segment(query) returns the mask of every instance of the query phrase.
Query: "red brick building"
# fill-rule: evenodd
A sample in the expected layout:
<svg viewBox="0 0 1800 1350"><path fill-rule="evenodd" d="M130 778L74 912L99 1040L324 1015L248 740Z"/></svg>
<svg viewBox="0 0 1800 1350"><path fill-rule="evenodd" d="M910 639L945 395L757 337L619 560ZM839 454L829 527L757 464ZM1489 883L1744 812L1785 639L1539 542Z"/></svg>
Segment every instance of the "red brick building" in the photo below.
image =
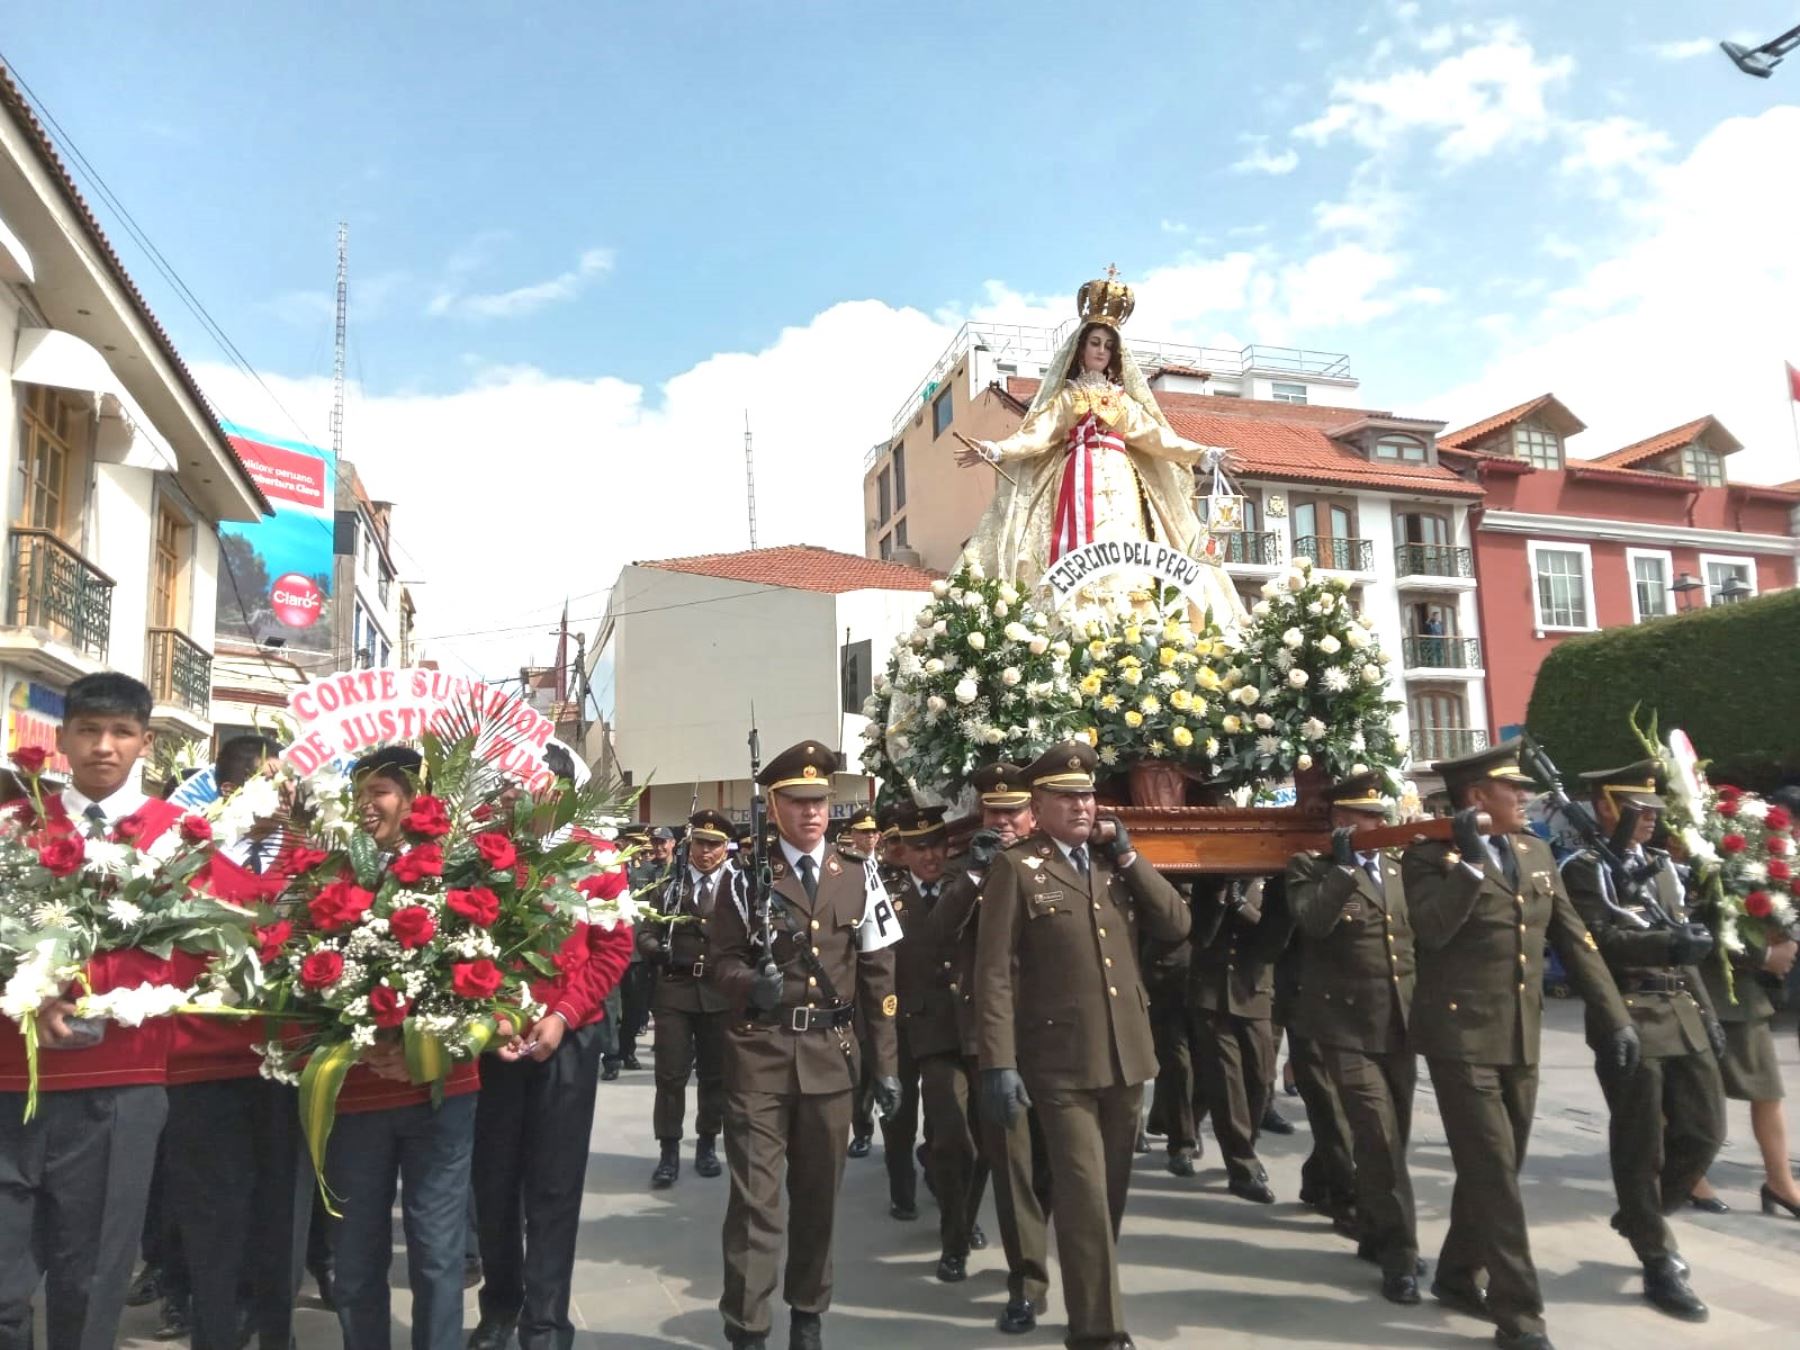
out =
<svg viewBox="0 0 1800 1350"><path fill-rule="evenodd" d="M1440 461L1476 477L1487 495L1475 512L1474 551L1487 675L1488 723L1503 737L1522 725L1536 675L1547 653L1564 637L1794 586L1800 541L1800 490L1730 483L1726 463L1743 446L1710 415L1593 459L1568 459L1565 443L1585 425L1550 393L1437 439Z"/></svg>

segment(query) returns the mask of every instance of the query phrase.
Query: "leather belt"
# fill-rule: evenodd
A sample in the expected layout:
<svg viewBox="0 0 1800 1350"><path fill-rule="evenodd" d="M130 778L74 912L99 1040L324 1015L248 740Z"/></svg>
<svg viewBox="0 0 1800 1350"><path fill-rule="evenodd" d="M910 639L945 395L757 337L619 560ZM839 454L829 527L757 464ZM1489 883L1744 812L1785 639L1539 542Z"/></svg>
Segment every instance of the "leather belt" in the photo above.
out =
<svg viewBox="0 0 1800 1350"><path fill-rule="evenodd" d="M796 1007L779 1009L767 1015L766 1020L794 1033L844 1028L851 1025L854 1018L854 1008L850 1004L837 1007L816 1008Z"/></svg>
<svg viewBox="0 0 1800 1350"><path fill-rule="evenodd" d="M1683 977L1651 974L1626 974L1624 992L1633 993L1658 992L1665 993L1679 993L1687 990L1687 982Z"/></svg>
<svg viewBox="0 0 1800 1350"><path fill-rule="evenodd" d="M665 966L665 978L672 979L682 979L686 978L699 979L704 976L705 968L705 959L704 956L688 965L669 964Z"/></svg>

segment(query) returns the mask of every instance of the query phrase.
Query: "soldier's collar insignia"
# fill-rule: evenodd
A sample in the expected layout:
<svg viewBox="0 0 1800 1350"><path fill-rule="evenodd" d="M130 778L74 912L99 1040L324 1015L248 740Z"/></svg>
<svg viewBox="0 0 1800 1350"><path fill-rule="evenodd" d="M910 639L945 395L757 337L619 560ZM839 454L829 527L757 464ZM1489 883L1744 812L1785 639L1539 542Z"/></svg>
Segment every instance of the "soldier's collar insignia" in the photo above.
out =
<svg viewBox="0 0 1800 1350"><path fill-rule="evenodd" d="M1032 858L1028 857L1020 860L1023 866L1034 871L1043 865L1043 858Z"/></svg>
<svg viewBox="0 0 1800 1350"><path fill-rule="evenodd" d="M889 993L882 1002L882 1014L886 1017L894 1017L898 1007L897 996Z"/></svg>
<svg viewBox="0 0 1800 1350"><path fill-rule="evenodd" d="M836 875L842 870L836 856L832 855L827 857L825 869L829 874Z"/></svg>

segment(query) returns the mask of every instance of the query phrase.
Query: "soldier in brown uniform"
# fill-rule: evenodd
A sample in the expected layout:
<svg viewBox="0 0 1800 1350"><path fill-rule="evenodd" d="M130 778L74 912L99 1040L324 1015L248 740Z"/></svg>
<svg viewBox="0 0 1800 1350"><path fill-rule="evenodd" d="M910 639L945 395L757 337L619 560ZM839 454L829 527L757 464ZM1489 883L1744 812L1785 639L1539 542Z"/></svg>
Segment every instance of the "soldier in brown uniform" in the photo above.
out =
<svg viewBox="0 0 1800 1350"><path fill-rule="evenodd" d="M889 864L887 855L895 834L895 808L890 804L877 813L865 807L852 817L837 840L837 851L844 862L858 866L872 858L877 861L878 872L891 890L898 871ZM862 1043L863 1063L861 1076L853 1102L852 1135L847 1153L850 1158L867 1158L876 1127L874 1103L874 1058L869 1049L866 1035L859 1025L858 1036Z"/></svg>
<svg viewBox="0 0 1800 1350"><path fill-rule="evenodd" d="M852 1015L860 1008L877 1068L877 1103L884 1114L898 1105L894 1042L893 952L898 931L885 896L861 866L847 864L825 845L824 833L836 753L820 742L803 742L775 757L759 776L778 835L768 857L773 886L767 900L772 953L765 949L754 872L732 902L715 905L709 931L715 983L742 1012L728 1021L725 1052L726 1151L732 1189L723 1227L724 1287L720 1303L730 1344L743 1350L765 1350L770 1324L769 1303L780 1273L784 1180L789 1230L783 1297L792 1309L789 1350L813 1350L822 1345L821 1316L829 1305L832 1283L831 1240L860 1056Z"/></svg>
<svg viewBox="0 0 1800 1350"><path fill-rule="evenodd" d="M1319 1049L1348 1124L1354 1155L1359 1254L1382 1266L1384 1296L1397 1304L1418 1304L1420 1266L1413 1193L1406 1159L1416 1079L1416 1060L1406 1038L1415 980L1414 938L1399 864L1395 857L1357 847L1355 835L1385 822L1385 806L1376 775L1347 778L1327 792L1334 834L1332 855L1298 854L1289 863L1286 892L1303 942L1301 988L1296 1025Z"/></svg>
<svg viewBox="0 0 1800 1350"><path fill-rule="evenodd" d="M915 1044L921 1035L933 1043L943 1043L946 1028L953 1033L954 1013L946 982L929 998L924 975L929 955L922 944L902 945L896 952L896 991L901 1007L896 1022L898 1066L901 1091L899 1109L881 1123L885 1164L889 1180L891 1217L908 1222L917 1218L917 1161L926 1161L926 1150L914 1151L919 1132L921 1099L921 1053ZM907 801L896 808L895 838L888 850L898 865L889 876L888 888L903 934L934 905L947 858L947 841L942 808L921 808ZM928 1117L926 1134L929 1142L932 1127ZM927 1184L936 1184L928 1172Z"/></svg>
<svg viewBox="0 0 1800 1350"><path fill-rule="evenodd" d="M976 970L983 1111L1011 1125L1035 1101L1045 1133L1056 1190L1055 1220L1072 1350L1128 1350L1117 1266L1117 1239L1125 1204L1143 1084L1156 1075L1156 1057L1136 955L1140 930L1170 941L1182 936L1191 919L1178 894L1134 849L1116 817L1096 822L1093 775L1097 757L1085 740L1054 745L1027 770L1039 829L995 858L982 894Z"/></svg>
<svg viewBox="0 0 1800 1350"><path fill-rule="evenodd" d="M1610 1111L1609 1152L1619 1208L1611 1223L1630 1242L1644 1270L1644 1296L1659 1309L1684 1320L1705 1321L1709 1311L1692 1290L1665 1214L1681 1207L1723 1144L1725 1123L1723 1086L1717 1061L1726 1039L1696 965L1710 957L1714 939L1703 925L1689 923L1683 885L1667 853L1647 848L1665 804L1655 791L1656 762L1645 761L1618 769L1585 774L1602 835L1613 837L1625 807L1638 811L1635 834L1620 858L1632 873L1624 888L1598 854L1590 850L1571 855L1561 867L1565 887L1592 934L1622 994L1642 1044L1642 1062L1632 1075L1599 1074ZM1589 1009L1588 1030L1592 1045L1606 1030Z"/></svg>
<svg viewBox="0 0 1800 1350"><path fill-rule="evenodd" d="M1023 766L1002 762L979 768L970 778L979 795L982 824L926 921L921 937L940 948L951 964L951 991L956 999L957 1026L963 1057L972 1071L979 1071L979 1027L975 978L982 891L997 852L1034 832L1035 824ZM976 1126L983 1166L992 1175L996 1212L1008 1265L1008 1302L996 1324L1001 1332L1016 1335L1031 1332L1047 1301L1047 1220L1050 1177L1042 1130L1035 1110L1022 1111L1009 1123L977 1107ZM979 1201L980 1180L977 1176L970 1211L971 1222Z"/></svg>
<svg viewBox="0 0 1800 1350"><path fill-rule="evenodd" d="M1588 931L1568 898L1548 845L1526 830L1525 808L1533 795L1533 780L1520 771L1516 742L1435 764L1456 807L1454 844L1423 840L1406 849L1402 880L1417 940L1419 972L1409 1027L1414 1050L1426 1058L1456 1172L1449 1231L1442 1246L1432 1294L1443 1303L1496 1322L1496 1343L1514 1350L1550 1350L1518 1181L1535 1109L1543 997L1543 955L1546 939L1555 946L1572 983L1594 1010L1602 1060L1618 1072L1631 1072L1640 1056L1637 1032ZM1481 813L1490 819L1492 835L1482 834Z"/></svg>
<svg viewBox="0 0 1800 1350"><path fill-rule="evenodd" d="M715 1141L724 1121L723 1042L729 999L705 978L709 962L707 922L721 897L740 878L727 864L731 824L722 814L707 809L690 817L685 856L654 898L654 910L637 929L637 946L653 973L655 1101L652 1119L661 1154L651 1179L652 1188L668 1188L678 1180L688 1078L698 1072L695 1172L706 1179L720 1175Z"/></svg>
<svg viewBox="0 0 1800 1350"><path fill-rule="evenodd" d="M1191 1049L1191 1022L1187 1000L1192 951L1189 941L1161 942L1145 937L1138 957L1149 1000L1149 1011L1158 1059L1158 1072L1152 1088L1147 1133L1162 1135L1166 1139L1167 1170L1178 1177L1194 1177L1196 1162L1202 1151L1195 1108L1196 1084L1194 1060Z"/></svg>
<svg viewBox="0 0 1800 1350"><path fill-rule="evenodd" d="M1292 928L1280 880L1203 879L1195 883L1189 1002L1200 1082L1233 1195L1259 1203L1273 1203L1275 1198L1256 1152L1257 1133L1268 1102L1274 1052L1272 1025L1273 962L1287 944Z"/></svg>

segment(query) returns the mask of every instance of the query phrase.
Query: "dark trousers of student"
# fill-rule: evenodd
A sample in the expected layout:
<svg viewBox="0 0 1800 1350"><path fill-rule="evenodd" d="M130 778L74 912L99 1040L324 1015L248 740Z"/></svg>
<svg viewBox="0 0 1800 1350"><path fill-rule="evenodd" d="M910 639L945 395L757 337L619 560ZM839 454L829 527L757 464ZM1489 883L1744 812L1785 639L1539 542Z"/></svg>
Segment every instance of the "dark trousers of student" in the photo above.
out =
<svg viewBox="0 0 1800 1350"><path fill-rule="evenodd" d="M476 1118L474 1183L483 1277L479 1301L483 1321L516 1321L520 1350L568 1350L576 1336L569 1312L585 1173L595 1106L601 1048L598 1026L568 1032L550 1060L508 1063L489 1057L483 1060Z"/></svg>
<svg viewBox="0 0 1800 1350"><path fill-rule="evenodd" d="M631 962L618 986L619 1010L616 1047L608 1047L605 1057L608 1063L621 1063L626 1059L636 1057L636 1042L648 1026L657 968L652 962L640 961Z"/></svg>
<svg viewBox="0 0 1800 1350"><path fill-rule="evenodd" d="M157 1144L168 1108L163 1086L130 1086L40 1092L35 1119L24 1123L25 1093L0 1093L0 1350L30 1350L33 1344L32 1299L40 1279L44 1281L47 1350L113 1350L141 1235Z"/></svg>
<svg viewBox="0 0 1800 1350"><path fill-rule="evenodd" d="M329 1142L326 1178L344 1216L335 1226L335 1290L344 1350L388 1350L390 1343L390 1269L392 1262L392 1214L397 1181L401 1195L408 1282L412 1296L412 1350L456 1350L462 1343L464 1251L467 1201L476 1109L475 1093L447 1097L437 1108L428 1103L338 1115Z"/></svg>
<svg viewBox="0 0 1800 1350"><path fill-rule="evenodd" d="M179 1230L182 1249L191 1254L192 1350L237 1350L242 1289L248 1288L253 1331L262 1350L287 1350L293 1334L293 1310L300 1282L312 1205L313 1171L305 1155L296 1089L257 1077L179 1085L168 1088L169 1110L165 1135L166 1199Z"/></svg>
<svg viewBox="0 0 1800 1350"><path fill-rule="evenodd" d="M911 1055L905 1034L902 1030L898 1037L898 1060L901 1094L899 1106L893 1116L879 1121L884 1147L884 1162L888 1173L891 1204L907 1208L916 1207L917 1174L914 1149L918 1138L921 1110L919 1062Z"/></svg>

